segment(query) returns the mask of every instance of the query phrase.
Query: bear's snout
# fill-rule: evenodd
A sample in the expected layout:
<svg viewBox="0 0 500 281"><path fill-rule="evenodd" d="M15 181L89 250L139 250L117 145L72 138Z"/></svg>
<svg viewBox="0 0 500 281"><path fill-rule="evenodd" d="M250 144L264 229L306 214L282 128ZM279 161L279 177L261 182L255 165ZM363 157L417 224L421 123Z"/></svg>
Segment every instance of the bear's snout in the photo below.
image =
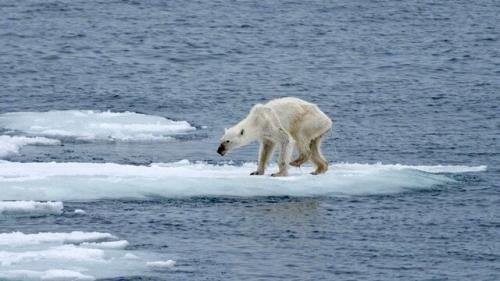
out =
<svg viewBox="0 0 500 281"><path fill-rule="evenodd" d="M221 155L221 156L225 156L224 155L226 152L225 146L222 144L221 143L217 150L217 153Z"/></svg>

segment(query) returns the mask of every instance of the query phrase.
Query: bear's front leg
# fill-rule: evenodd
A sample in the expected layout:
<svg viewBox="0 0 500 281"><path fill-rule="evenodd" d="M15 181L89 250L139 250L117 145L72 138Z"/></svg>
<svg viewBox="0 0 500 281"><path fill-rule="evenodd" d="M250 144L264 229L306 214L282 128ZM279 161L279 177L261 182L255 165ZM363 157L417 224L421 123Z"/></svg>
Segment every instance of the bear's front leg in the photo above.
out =
<svg viewBox="0 0 500 281"><path fill-rule="evenodd" d="M280 149L280 154L278 162L279 170L277 173L270 174L274 177L281 176L288 176L288 164L290 161L292 149L292 145L290 136L284 130L280 129L281 134Z"/></svg>
<svg viewBox="0 0 500 281"><path fill-rule="evenodd" d="M269 140L263 140L261 143L260 147L259 158L258 167L257 171L251 173L250 175L262 175L264 174L267 163L274 149L275 143Z"/></svg>

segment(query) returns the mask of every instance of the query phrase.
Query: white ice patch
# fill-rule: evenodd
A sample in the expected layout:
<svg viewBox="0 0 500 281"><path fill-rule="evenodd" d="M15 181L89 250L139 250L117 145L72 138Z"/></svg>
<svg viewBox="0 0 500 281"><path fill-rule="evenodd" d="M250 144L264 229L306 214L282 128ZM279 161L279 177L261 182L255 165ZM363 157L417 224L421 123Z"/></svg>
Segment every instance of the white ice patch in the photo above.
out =
<svg viewBox="0 0 500 281"><path fill-rule="evenodd" d="M0 215L50 215L52 214L57 215L62 213L63 207L63 202L47 202L25 201L0 201Z"/></svg>
<svg viewBox="0 0 500 281"><path fill-rule="evenodd" d="M33 234L25 234L20 232L6 233L0 233L0 280L93 280L103 278L110 278L140 275L148 275L153 272L150 263L162 257L157 254L126 250L129 243L125 240L113 241L117 238L109 233L89 232L74 232L69 233L54 233L50 232ZM157 265L171 268L175 263L172 259Z"/></svg>
<svg viewBox="0 0 500 281"><path fill-rule="evenodd" d="M3 157L7 155L13 154L17 154L22 147L28 145L60 145L60 140L51 139L43 137L34 137L14 136L0 135L0 157Z"/></svg>
<svg viewBox="0 0 500 281"><path fill-rule="evenodd" d="M172 260L169 260L165 261L159 261L147 262L146 264L147 266L158 270L161 269L169 269L174 267L176 263L176 261Z"/></svg>
<svg viewBox="0 0 500 281"><path fill-rule="evenodd" d="M327 174L316 176L310 175L311 167L291 170L291 176L276 178L268 176L249 176L250 172L255 170L255 164L246 164L242 166L224 165L214 165L203 163L191 163L186 160L174 163L154 164L148 166L123 165L108 163L26 163L0 162L0 200L91 200L111 198L134 198L139 199L155 197L218 196L328 196L351 195L389 194L412 190L427 189L454 181L445 175L435 173L458 173L484 171L486 166L469 167L465 166L417 166L370 164L332 164ZM276 166L268 169L275 170Z"/></svg>
<svg viewBox="0 0 500 281"><path fill-rule="evenodd" d="M71 270L57 269L53 269L44 271L22 270L12 270L0 271L0 279L13 280L40 280L63 281L73 280L76 281L91 281L96 279L93 276L85 275L79 272Z"/></svg>
<svg viewBox="0 0 500 281"><path fill-rule="evenodd" d="M62 245L65 244L78 244L86 242L102 242L116 239L116 237L108 233L73 231L75 232L63 233L51 233L51 232L31 234L25 234L21 232L4 233L0 233L0 247L16 247L29 245L52 244Z"/></svg>
<svg viewBox="0 0 500 281"><path fill-rule="evenodd" d="M86 213L84 210L80 209L75 209L74 212L74 214L81 215L85 215Z"/></svg>
<svg viewBox="0 0 500 281"><path fill-rule="evenodd" d="M129 244L128 241L124 240L119 240L120 241L99 242L101 243L91 242L85 242L80 245L86 247L91 248L110 249L122 249L126 248Z"/></svg>
<svg viewBox="0 0 500 281"><path fill-rule="evenodd" d="M33 135L43 136L64 137L68 137L87 140L107 140L136 141L167 140L172 138L171 136L184 133L195 130L195 128L185 121L174 121L163 117L147 115L131 112L120 112L122 113L76 110L68 110L64 111L32 112L16 112L0 114L0 127L7 129L19 131Z"/></svg>

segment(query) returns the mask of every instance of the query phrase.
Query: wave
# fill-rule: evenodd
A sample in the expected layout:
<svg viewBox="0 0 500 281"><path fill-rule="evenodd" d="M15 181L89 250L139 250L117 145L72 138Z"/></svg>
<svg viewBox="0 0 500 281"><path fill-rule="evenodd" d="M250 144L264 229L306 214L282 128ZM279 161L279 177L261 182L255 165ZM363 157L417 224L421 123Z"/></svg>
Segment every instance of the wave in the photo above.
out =
<svg viewBox="0 0 500 281"><path fill-rule="evenodd" d="M47 202L25 201L0 201L0 215L52 215L58 215L62 213L63 207L63 202Z"/></svg>
<svg viewBox="0 0 500 281"><path fill-rule="evenodd" d="M65 110L63 111L31 112L16 112L0 114L0 127L5 129L17 131L36 136L65 137L87 140L108 140L131 141L168 140L172 139L172 136L189 132L196 129L185 121L175 121L162 117L142 114L131 112L112 112L108 111L104 112L88 110Z"/></svg>
<svg viewBox="0 0 500 281"><path fill-rule="evenodd" d="M55 139L51 139L43 137L32 137L16 136L0 135L0 158L12 154L17 154L22 147L28 145L59 145L60 141Z"/></svg>
<svg viewBox="0 0 500 281"><path fill-rule="evenodd" d="M112 198L145 199L153 197L228 196L240 196L244 197L259 196L333 196L356 195L391 194L412 190L424 190L455 181L443 173L459 173L485 171L486 166L420 166L369 164L351 164L341 163L331 165L328 174L316 176L308 174L313 168L292 169L289 177L277 178L266 176L248 176L255 168L255 163L247 163L241 166L229 165L214 165L201 162L194 163L185 160L174 163L159 163L146 166L123 165L111 163L30 163L0 162L0 200L92 200ZM274 165L270 170L277 169Z"/></svg>
<svg viewBox="0 0 500 281"><path fill-rule="evenodd" d="M174 266L176 261L163 262L164 258L156 254L137 251L127 250L128 240L118 240L115 236L108 233L75 231L73 232L47 232L31 234L27 234L20 232L0 233L0 279L5 280L94 280L100 278L111 278L138 275L150 275L155 269L151 269L151 264L167 265Z"/></svg>

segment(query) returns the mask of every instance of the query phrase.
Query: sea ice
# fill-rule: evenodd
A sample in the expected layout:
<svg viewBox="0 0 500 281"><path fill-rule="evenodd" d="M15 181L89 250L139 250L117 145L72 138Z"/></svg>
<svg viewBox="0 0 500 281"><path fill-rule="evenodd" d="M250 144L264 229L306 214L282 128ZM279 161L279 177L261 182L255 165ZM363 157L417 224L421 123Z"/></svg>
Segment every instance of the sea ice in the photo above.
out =
<svg viewBox="0 0 500 281"><path fill-rule="evenodd" d="M15 112L0 114L0 128L13 130L39 136L66 137L88 140L109 140L132 141L144 141L169 140L175 135L192 131L196 129L185 121L175 121L159 116L148 115L131 112L105 112L86 110L66 110L64 111L32 112Z"/></svg>
<svg viewBox="0 0 500 281"><path fill-rule="evenodd" d="M126 198L145 199L153 197L226 196L321 196L390 194L412 190L429 189L455 181L444 174L451 173L477 172L485 170L486 166L416 166L373 164L350 164L340 163L331 165L328 173L318 176L309 175L312 167L297 168L291 169L289 177L252 176L248 174L255 169L255 163L247 163L241 166L229 165L215 165L199 162L182 161L174 163L159 163L146 166L124 165L109 163L18 163L5 161L0 163L0 184L2 188L0 200L93 200L111 198ZM277 167L270 167L270 171Z"/></svg>
<svg viewBox="0 0 500 281"><path fill-rule="evenodd" d="M86 213L84 210L80 209L75 209L74 212L74 214L83 215L87 214Z"/></svg>
<svg viewBox="0 0 500 281"><path fill-rule="evenodd" d="M147 262L146 265L152 268L157 269L166 269L174 267L176 263L176 261L172 260L168 260L166 261L159 261Z"/></svg>
<svg viewBox="0 0 500 281"><path fill-rule="evenodd" d="M118 240L115 236L108 233L75 231L70 233L58 232L48 232L29 234L19 232L5 233L0 233L0 280L92 280L106 278L124 277L138 275L147 276L152 274L159 268L172 267L176 262L172 260L158 261L162 256L155 253L127 250L128 240Z"/></svg>
<svg viewBox="0 0 500 281"><path fill-rule="evenodd" d="M59 145L60 141L55 139L51 139L43 137L34 137L16 136L0 135L0 158L12 154L17 154L22 147L28 145Z"/></svg>
<svg viewBox="0 0 500 281"><path fill-rule="evenodd" d="M63 207L63 202L47 202L25 201L0 201L0 215L4 214L13 215L48 215L53 214L57 215L62 213Z"/></svg>

